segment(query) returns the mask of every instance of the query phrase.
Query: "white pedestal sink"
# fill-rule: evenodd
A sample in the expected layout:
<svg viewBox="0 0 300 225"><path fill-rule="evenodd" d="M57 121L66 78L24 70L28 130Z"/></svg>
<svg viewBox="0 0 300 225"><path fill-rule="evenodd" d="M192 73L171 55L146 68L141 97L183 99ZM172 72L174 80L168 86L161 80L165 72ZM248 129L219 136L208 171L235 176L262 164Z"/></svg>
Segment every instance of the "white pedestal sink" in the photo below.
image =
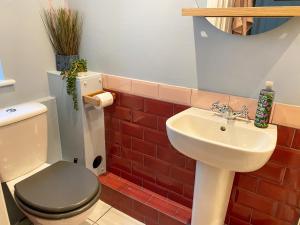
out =
<svg viewBox="0 0 300 225"><path fill-rule="evenodd" d="M254 171L262 167L270 158L275 148L277 139L277 126L271 125L266 129L260 129L255 127L253 122L236 120L227 120L217 115L213 112L195 108L191 108L174 116L167 121L167 133L171 143L179 152L193 159L197 160L194 195L192 218L192 225L224 225L225 218L233 182L235 172L247 172Z"/></svg>

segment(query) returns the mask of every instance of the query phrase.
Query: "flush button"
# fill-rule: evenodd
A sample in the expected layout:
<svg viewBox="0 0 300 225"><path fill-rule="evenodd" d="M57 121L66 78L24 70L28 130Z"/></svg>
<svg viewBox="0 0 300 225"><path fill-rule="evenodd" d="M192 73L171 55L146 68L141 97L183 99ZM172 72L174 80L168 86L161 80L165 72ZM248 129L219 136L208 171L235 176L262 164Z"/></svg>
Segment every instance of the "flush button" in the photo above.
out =
<svg viewBox="0 0 300 225"><path fill-rule="evenodd" d="M12 113L18 111L14 108L10 108L5 111L8 113Z"/></svg>

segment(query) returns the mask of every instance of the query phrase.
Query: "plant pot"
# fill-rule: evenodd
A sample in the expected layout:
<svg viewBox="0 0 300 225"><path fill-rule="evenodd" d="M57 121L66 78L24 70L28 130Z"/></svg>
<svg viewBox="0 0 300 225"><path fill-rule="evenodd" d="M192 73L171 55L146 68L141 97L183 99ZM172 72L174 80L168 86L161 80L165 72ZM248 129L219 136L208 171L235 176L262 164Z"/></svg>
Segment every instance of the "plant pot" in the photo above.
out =
<svg viewBox="0 0 300 225"><path fill-rule="evenodd" d="M56 67L57 71L65 71L69 69L70 67L72 62L79 59L79 55L56 55Z"/></svg>

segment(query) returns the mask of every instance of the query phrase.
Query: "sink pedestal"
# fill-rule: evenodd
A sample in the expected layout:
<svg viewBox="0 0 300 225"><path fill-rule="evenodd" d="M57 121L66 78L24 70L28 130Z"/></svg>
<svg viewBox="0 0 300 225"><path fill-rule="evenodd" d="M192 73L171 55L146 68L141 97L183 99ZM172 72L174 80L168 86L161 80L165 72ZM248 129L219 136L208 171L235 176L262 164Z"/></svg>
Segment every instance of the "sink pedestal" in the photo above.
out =
<svg viewBox="0 0 300 225"><path fill-rule="evenodd" d="M197 161L195 181L194 194L193 206L192 215L192 225L224 225L224 222L226 214L233 183L235 172L209 166L199 161Z"/></svg>

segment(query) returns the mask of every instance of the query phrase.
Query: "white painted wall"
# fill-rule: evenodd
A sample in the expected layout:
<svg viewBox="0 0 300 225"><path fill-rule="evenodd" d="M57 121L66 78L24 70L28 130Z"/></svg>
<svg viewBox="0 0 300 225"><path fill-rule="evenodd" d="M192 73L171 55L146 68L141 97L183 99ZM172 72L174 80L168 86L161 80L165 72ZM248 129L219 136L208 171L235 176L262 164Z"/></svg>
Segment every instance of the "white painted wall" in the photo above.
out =
<svg viewBox="0 0 300 225"><path fill-rule="evenodd" d="M13 87L0 88L0 108L9 105L16 104L43 97L49 96L46 71L55 68L53 52L49 42L41 20L41 13L42 7L47 6L47 0L0 0L0 59L2 63L6 78L12 78L17 81L16 85ZM54 6L58 4L54 2ZM61 0L55 0L58 2Z"/></svg>
<svg viewBox="0 0 300 225"><path fill-rule="evenodd" d="M249 97L257 97L259 91L263 86L265 80L274 80L277 93L277 101L293 104L300 104L300 65L299 61L300 47L300 19L294 19L278 29L264 34L250 37L241 37L229 35L218 31L203 18L181 17L181 7L194 7L196 3L192 0L129 0L125 1L121 0L108 1L102 0L70 0L71 6L80 10L83 14L85 19L82 52L82 56L88 59L90 69L97 71L120 75L129 76L135 78L209 90ZM195 47L197 56L195 59Z"/></svg>
<svg viewBox="0 0 300 225"><path fill-rule="evenodd" d="M81 55L89 60L89 69L95 71L111 73L154 81L158 81L173 84L180 84L186 86L190 86L197 83L196 75L195 52L195 48L193 36L193 26L191 18L183 18L181 15L181 8L185 6L194 7L196 3L192 0L115 0L111 1L103 0L70 0L70 5L80 11L84 16L85 22Z"/></svg>

